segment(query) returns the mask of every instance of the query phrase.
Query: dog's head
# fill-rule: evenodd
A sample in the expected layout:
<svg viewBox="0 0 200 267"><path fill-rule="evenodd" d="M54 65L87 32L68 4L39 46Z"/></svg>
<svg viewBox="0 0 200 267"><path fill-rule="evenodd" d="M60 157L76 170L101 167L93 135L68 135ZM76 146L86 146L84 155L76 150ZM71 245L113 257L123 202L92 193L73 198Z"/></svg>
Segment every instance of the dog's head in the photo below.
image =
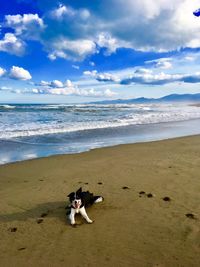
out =
<svg viewBox="0 0 200 267"><path fill-rule="evenodd" d="M75 192L73 192L68 195L70 201L73 208L78 209L81 207L82 203L81 194L82 196L82 188L80 188Z"/></svg>

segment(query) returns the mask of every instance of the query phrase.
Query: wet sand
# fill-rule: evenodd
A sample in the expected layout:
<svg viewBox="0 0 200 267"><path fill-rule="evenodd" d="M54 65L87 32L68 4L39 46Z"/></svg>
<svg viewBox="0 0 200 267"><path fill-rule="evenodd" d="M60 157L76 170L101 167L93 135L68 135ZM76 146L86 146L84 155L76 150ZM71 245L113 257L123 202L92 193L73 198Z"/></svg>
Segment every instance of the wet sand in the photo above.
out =
<svg viewBox="0 0 200 267"><path fill-rule="evenodd" d="M107 148L98 149L80 154L57 156L32 160L0 166L0 194L1 198L0 211L0 266L82 266L166 266L199 266L200 258L200 142L200 136L193 136L170 140L128 145L123 145ZM94 220L94 224L87 224L80 216L76 217L78 225L74 228L70 226L66 218L67 195L81 186L84 190L88 190L105 198L104 202L96 204L87 210L89 217Z"/></svg>

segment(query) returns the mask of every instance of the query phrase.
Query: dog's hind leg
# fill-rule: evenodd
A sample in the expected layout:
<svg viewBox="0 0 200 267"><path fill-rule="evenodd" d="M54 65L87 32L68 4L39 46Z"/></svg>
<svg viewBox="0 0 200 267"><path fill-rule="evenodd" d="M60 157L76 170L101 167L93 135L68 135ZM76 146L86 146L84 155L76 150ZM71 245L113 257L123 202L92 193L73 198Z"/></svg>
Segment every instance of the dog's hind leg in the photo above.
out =
<svg viewBox="0 0 200 267"><path fill-rule="evenodd" d="M89 223L93 223L93 222L88 216L86 212L85 207L83 207L80 209L80 213L85 220Z"/></svg>

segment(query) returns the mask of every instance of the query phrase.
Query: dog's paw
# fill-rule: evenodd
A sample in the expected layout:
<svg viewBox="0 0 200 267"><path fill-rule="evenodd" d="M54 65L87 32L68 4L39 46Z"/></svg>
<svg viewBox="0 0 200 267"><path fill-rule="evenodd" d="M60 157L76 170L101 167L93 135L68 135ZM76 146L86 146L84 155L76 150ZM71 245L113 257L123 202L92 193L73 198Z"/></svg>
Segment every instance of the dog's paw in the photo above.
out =
<svg viewBox="0 0 200 267"><path fill-rule="evenodd" d="M93 222L93 221L89 219L89 220L86 221L90 224L94 223Z"/></svg>
<svg viewBox="0 0 200 267"><path fill-rule="evenodd" d="M77 226L77 224L75 223L70 225L74 228L78 227Z"/></svg>

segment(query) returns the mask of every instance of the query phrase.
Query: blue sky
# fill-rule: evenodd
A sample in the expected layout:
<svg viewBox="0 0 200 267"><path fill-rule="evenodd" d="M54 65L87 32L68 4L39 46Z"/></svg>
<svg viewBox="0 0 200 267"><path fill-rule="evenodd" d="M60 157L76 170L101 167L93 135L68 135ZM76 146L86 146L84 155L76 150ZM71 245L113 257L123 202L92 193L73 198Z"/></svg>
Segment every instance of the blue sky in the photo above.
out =
<svg viewBox="0 0 200 267"><path fill-rule="evenodd" d="M70 0L57 1L41 0L10 0L0 2L0 102L56 103L83 102L106 99L145 97L159 97L174 93L200 93L200 71L199 67L200 57L200 19L192 13L200 7L200 0L193 1L189 0L106 0Z"/></svg>

